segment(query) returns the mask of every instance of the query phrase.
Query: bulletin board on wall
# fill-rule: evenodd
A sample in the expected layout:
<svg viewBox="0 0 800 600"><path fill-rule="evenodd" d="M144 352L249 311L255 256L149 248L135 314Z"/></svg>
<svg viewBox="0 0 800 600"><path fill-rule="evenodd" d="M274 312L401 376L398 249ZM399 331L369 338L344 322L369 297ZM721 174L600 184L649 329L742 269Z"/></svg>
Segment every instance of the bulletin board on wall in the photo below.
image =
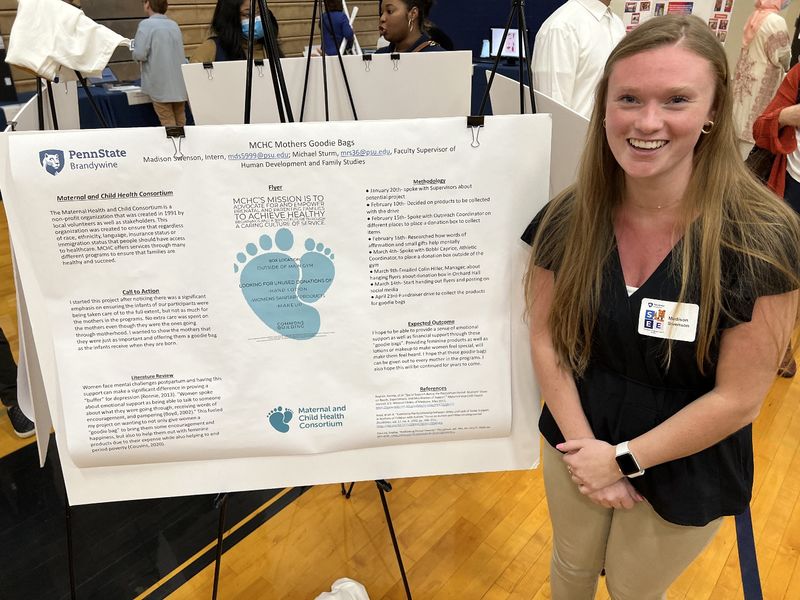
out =
<svg viewBox="0 0 800 600"><path fill-rule="evenodd" d="M706 21L721 43L725 44L735 0L696 0L692 1L642 0L624 2L623 19L627 31L631 31L641 24L653 17L668 14L681 14L688 15L693 14Z"/></svg>

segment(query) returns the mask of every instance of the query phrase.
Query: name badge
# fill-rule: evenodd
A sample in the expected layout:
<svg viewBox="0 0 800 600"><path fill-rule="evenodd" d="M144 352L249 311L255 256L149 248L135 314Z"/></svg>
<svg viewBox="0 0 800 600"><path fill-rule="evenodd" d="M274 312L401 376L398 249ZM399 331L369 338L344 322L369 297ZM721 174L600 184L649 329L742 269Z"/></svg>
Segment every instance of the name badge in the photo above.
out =
<svg viewBox="0 0 800 600"><path fill-rule="evenodd" d="M699 305L689 303L677 303L663 300L643 298L638 321L638 333L646 336L690 342L695 341L699 312Z"/></svg>

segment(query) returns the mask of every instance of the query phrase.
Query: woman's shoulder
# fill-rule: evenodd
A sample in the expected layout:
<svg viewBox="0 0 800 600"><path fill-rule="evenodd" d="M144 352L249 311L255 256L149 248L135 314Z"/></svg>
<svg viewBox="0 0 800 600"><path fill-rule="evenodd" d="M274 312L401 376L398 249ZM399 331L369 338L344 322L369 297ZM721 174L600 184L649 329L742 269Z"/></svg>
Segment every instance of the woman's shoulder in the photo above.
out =
<svg viewBox="0 0 800 600"><path fill-rule="evenodd" d="M769 34L784 32L788 37L788 27L784 18L778 13L774 13L770 12L762 22L761 26L759 28L759 32L763 32Z"/></svg>
<svg viewBox="0 0 800 600"><path fill-rule="evenodd" d="M213 62L216 57L217 48L215 36L209 35L206 40L196 47L190 56L189 62L192 63Z"/></svg>
<svg viewBox="0 0 800 600"><path fill-rule="evenodd" d="M560 231L564 223L572 213L574 205L574 195L571 191L561 194L544 205L527 226L521 237L527 244L532 245L538 231L544 225L545 229L543 235L548 236L553 235L556 231Z"/></svg>

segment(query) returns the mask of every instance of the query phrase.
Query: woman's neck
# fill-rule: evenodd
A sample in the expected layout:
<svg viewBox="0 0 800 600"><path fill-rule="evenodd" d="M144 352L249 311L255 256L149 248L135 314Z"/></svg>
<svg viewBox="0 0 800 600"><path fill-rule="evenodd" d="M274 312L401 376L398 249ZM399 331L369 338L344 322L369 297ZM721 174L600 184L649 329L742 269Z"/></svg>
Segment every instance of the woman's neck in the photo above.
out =
<svg viewBox="0 0 800 600"><path fill-rule="evenodd" d="M411 49L414 44L421 34L419 30L415 26L402 41L395 43L395 50L399 52L405 52Z"/></svg>
<svg viewBox="0 0 800 600"><path fill-rule="evenodd" d="M679 215L681 208L682 201L689 181L684 185L678 185L673 181L660 185L656 182L641 180L631 180L626 178L625 187L622 202L623 206L635 213L674 212Z"/></svg>

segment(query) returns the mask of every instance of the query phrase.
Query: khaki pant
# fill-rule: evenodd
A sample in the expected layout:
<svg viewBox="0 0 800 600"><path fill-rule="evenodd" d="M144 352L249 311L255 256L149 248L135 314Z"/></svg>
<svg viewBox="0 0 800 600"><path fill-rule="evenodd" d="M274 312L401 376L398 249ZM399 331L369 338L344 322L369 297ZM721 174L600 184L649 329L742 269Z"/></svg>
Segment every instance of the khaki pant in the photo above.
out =
<svg viewBox="0 0 800 600"><path fill-rule="evenodd" d="M663 520L646 501L638 503L631 509L609 509L595 504L579 492L569 475L559 452L544 441L543 448L543 468L547 499L553 530L553 550L551 566L552 600L594 600L599 574L603 568L606 572L606 582L609 593L614 600L653 600L666 598L666 590L700 553L715 535L722 522L722 517L703 527L678 526Z"/></svg>
<svg viewBox="0 0 800 600"><path fill-rule="evenodd" d="M152 103L155 111L162 126L184 126L186 123L185 106L185 102L157 102L153 101Z"/></svg>

